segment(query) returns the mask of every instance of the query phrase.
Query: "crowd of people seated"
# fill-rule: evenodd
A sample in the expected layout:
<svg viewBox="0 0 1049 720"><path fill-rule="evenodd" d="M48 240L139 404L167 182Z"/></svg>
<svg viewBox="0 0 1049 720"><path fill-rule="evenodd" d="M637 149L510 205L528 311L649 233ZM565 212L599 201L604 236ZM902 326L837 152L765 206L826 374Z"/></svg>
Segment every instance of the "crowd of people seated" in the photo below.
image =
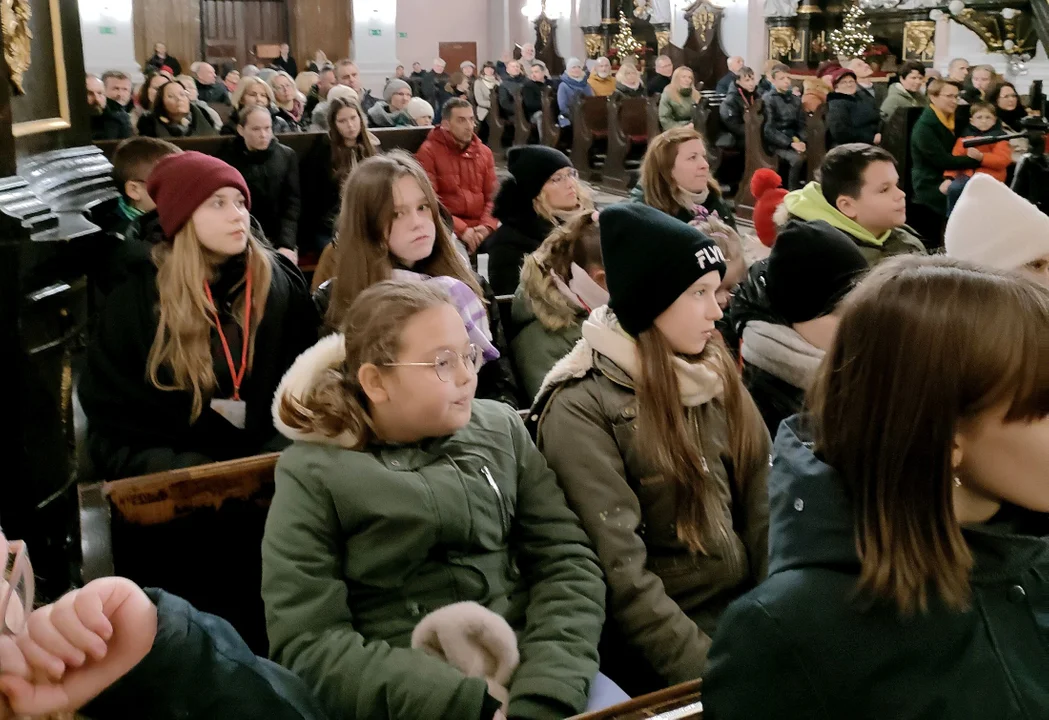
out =
<svg viewBox="0 0 1049 720"><path fill-rule="evenodd" d="M1046 717L1049 702L1049 217L1005 185L1003 147L961 150L958 138L997 133L1002 120L1027 116L1013 87L975 73L963 115L956 83L902 67L898 87L878 98L862 59L819 69L809 100L827 105L829 146L815 181L804 182L808 109L786 66L770 62L761 76L734 57L722 86L726 138L707 138L692 124L693 72L658 57L654 78L570 59L553 97L649 92L667 126L647 144L633 192L601 206L565 152L539 143L509 148L502 182L476 119L552 81L531 47L483 66L397 68L378 101L361 88L356 64L316 58L304 93L286 47L277 70L243 68L229 99L231 143L222 158L180 149L167 140L218 129L177 79L179 63L159 44L139 96L150 108L130 123L131 84L114 73L87 83L100 128L138 127L112 154L118 192L95 282L103 298L77 384L92 462L100 477L113 479L282 450L260 550L269 659L255 657L231 626L166 593L107 577L35 609L26 546L0 537L7 563L0 591L0 718L74 711L103 720L131 706L147 717L557 720L700 677L706 719ZM762 138L785 166L753 175L753 225L768 257L750 258L748 230L711 171L709 151L746 143L741 117L763 99ZM912 198L895 157L878 143L885 109L923 108L912 134ZM369 126L414 126L413 101L426 102L436 122L415 154L383 148ZM277 119L297 133L320 111L327 129L304 157L279 142ZM194 64L197 96L228 90L228 79ZM294 261L305 247L324 251L310 285Z"/></svg>

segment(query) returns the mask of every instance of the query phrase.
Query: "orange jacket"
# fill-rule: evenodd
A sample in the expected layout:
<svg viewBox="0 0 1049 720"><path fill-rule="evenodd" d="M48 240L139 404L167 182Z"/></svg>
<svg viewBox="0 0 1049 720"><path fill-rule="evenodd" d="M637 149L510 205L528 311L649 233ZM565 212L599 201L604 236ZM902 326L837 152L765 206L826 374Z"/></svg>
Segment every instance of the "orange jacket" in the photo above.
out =
<svg viewBox="0 0 1049 720"><path fill-rule="evenodd" d="M462 150L450 132L436 126L416 153L416 158L427 174L440 201L453 216L455 234L460 237L469 227L484 226L494 231L499 222L492 216L493 202L497 181L492 152L475 134L467 147Z"/></svg>
<svg viewBox="0 0 1049 720"><path fill-rule="evenodd" d="M1008 141L1001 141L991 145L982 146L978 148L984 155L981 166L974 170L963 170L959 171L953 170L945 171L943 176L953 178L960 173L971 176L975 172L987 174L1004 183L1006 179L1008 167L1012 162L1012 147ZM965 156L967 151L962 144L966 137L962 137L957 140L953 150L953 156Z"/></svg>

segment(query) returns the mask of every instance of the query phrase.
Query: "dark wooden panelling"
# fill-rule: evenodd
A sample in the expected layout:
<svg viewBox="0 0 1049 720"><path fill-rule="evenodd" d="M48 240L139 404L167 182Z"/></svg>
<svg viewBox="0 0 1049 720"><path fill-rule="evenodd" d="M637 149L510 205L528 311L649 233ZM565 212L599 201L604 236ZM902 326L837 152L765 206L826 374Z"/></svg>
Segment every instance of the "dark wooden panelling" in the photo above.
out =
<svg viewBox="0 0 1049 720"><path fill-rule="evenodd" d="M262 64L253 52L256 45L265 44L277 44L288 41L286 7L283 2L272 0L202 0L203 31L205 46L205 57L210 60L221 61L231 57L236 59L235 64L241 66L248 64Z"/></svg>
<svg viewBox="0 0 1049 720"><path fill-rule="evenodd" d="M170 54L176 57L183 64L183 71L188 73L190 64L202 57L200 25L200 0L133 0L133 20L136 58L141 65L152 55L154 42L164 42Z"/></svg>
<svg viewBox="0 0 1049 720"><path fill-rule="evenodd" d="M349 56L349 50L352 33L352 3L347 0L288 0L290 30L291 34L291 49L298 62L300 70L304 70L318 49L323 50L332 62Z"/></svg>

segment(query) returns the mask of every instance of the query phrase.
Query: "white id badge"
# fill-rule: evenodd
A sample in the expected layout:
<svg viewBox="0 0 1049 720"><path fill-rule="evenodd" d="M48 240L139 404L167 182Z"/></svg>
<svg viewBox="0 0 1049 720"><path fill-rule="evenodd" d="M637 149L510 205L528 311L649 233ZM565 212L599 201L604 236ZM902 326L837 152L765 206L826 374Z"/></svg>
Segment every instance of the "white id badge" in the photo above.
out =
<svg viewBox="0 0 1049 720"><path fill-rule="evenodd" d="M244 429L246 422L246 404L243 400L221 399L213 399L210 404L210 407L238 429Z"/></svg>

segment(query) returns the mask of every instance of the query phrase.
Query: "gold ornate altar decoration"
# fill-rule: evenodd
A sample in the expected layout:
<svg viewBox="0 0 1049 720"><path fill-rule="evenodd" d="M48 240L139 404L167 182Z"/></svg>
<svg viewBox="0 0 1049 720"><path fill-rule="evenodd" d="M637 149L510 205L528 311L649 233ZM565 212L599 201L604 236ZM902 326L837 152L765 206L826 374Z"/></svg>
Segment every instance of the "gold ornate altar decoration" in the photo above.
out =
<svg viewBox="0 0 1049 720"><path fill-rule="evenodd" d="M912 60L922 62L932 62L935 55L935 45L934 40L936 25L934 21L928 20L910 21L904 24L903 42L904 60Z"/></svg>
<svg viewBox="0 0 1049 720"><path fill-rule="evenodd" d="M10 81L17 95L24 95L23 75L29 69L31 61L31 46L32 34L29 25L32 13L29 0L0 0L0 23L3 32L4 54L10 73Z"/></svg>
<svg viewBox="0 0 1049 720"><path fill-rule="evenodd" d="M769 40L768 57L772 59L789 62L801 52L801 44L797 36L795 28L788 26L769 28Z"/></svg>

